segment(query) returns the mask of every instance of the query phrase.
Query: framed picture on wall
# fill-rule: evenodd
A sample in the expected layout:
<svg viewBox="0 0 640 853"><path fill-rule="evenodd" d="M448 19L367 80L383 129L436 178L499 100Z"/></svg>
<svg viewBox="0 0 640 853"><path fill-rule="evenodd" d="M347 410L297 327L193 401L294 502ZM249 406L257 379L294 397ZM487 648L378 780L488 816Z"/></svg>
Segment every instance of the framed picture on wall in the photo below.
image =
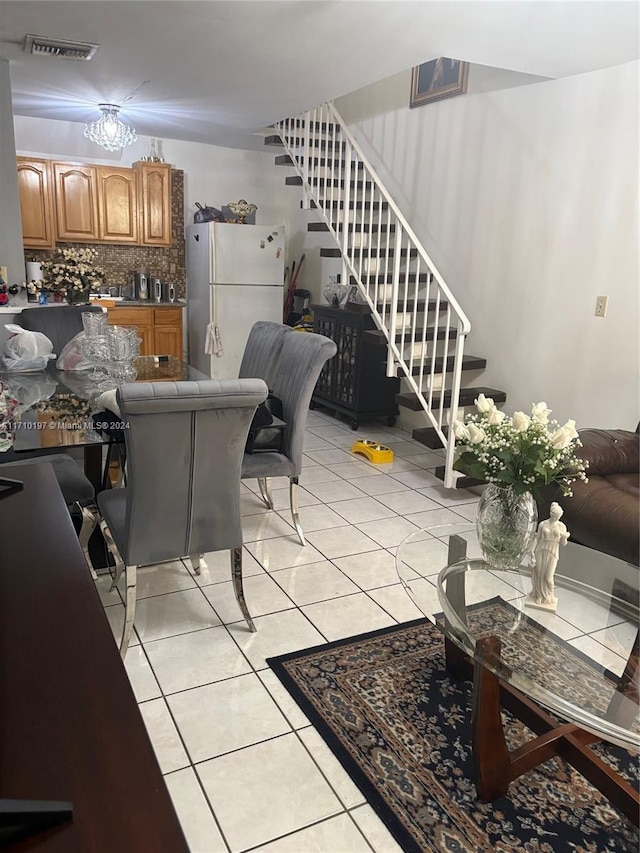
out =
<svg viewBox="0 0 640 853"><path fill-rule="evenodd" d="M411 109L429 102L465 93L467 88L468 69L469 63L448 58L441 57L414 67L412 71L410 105Z"/></svg>

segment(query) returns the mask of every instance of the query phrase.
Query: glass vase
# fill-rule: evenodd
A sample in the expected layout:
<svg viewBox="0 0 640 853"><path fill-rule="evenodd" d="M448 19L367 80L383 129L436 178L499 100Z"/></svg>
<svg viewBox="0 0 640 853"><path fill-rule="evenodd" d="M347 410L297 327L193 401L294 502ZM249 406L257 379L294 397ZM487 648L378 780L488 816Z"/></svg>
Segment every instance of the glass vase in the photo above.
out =
<svg viewBox="0 0 640 853"><path fill-rule="evenodd" d="M485 562L491 567L502 569L509 569L518 567L529 549L536 531L538 516L536 503L531 493L516 494L512 486L501 487L489 483L480 499L476 519L476 526L479 542Z"/></svg>
<svg viewBox="0 0 640 853"><path fill-rule="evenodd" d="M66 291L66 301L72 305L90 304L90 288L81 289L81 290L71 288Z"/></svg>

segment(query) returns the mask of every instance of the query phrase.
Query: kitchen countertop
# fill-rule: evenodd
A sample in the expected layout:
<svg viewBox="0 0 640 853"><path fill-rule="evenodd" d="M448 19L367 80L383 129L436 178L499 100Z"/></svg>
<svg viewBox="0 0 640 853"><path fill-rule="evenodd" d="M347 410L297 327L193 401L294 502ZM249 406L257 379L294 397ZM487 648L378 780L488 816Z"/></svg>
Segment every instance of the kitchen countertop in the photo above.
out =
<svg viewBox="0 0 640 853"><path fill-rule="evenodd" d="M122 306L131 307L175 308L186 308L186 302L182 300L177 301L173 303L163 302L158 303L146 301L140 301L117 299L115 303L114 307ZM19 314L24 310L30 308L49 307L54 308L69 304L65 302L57 303L52 302L43 307L37 303L27 303L9 304L4 306L0 306L0 314L7 314L12 315ZM102 297L107 300L110 297Z"/></svg>
<svg viewBox="0 0 640 853"><path fill-rule="evenodd" d="M186 307L186 302L182 300L177 300L173 303L169 302L158 302L147 300L143 301L129 300L122 299L117 301L114 307L125 306L133 307L136 306L142 307L165 308ZM109 297L103 297L106 299Z"/></svg>

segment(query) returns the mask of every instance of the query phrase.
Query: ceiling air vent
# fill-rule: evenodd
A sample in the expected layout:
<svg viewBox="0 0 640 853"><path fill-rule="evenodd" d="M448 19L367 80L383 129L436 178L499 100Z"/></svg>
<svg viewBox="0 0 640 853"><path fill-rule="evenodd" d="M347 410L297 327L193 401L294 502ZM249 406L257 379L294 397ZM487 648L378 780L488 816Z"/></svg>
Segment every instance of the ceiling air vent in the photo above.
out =
<svg viewBox="0 0 640 853"><path fill-rule="evenodd" d="M83 61L91 60L95 54L99 46L95 44L56 39L32 35L27 35L25 41L25 51L34 55Z"/></svg>

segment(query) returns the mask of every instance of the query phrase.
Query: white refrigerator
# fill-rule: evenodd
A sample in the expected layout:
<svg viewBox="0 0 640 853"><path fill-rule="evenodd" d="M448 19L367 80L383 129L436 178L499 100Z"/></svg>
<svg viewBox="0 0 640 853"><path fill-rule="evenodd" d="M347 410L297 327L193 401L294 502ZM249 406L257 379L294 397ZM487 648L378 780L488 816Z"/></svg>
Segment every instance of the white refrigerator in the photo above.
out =
<svg viewBox="0 0 640 853"><path fill-rule="evenodd" d="M212 222L187 226L186 249L187 286L186 291L189 364L214 378L237 378L249 330L258 319L281 323L283 318L285 231L284 226L248 225ZM207 330L210 325L212 334L216 332L214 353L207 353Z"/></svg>

